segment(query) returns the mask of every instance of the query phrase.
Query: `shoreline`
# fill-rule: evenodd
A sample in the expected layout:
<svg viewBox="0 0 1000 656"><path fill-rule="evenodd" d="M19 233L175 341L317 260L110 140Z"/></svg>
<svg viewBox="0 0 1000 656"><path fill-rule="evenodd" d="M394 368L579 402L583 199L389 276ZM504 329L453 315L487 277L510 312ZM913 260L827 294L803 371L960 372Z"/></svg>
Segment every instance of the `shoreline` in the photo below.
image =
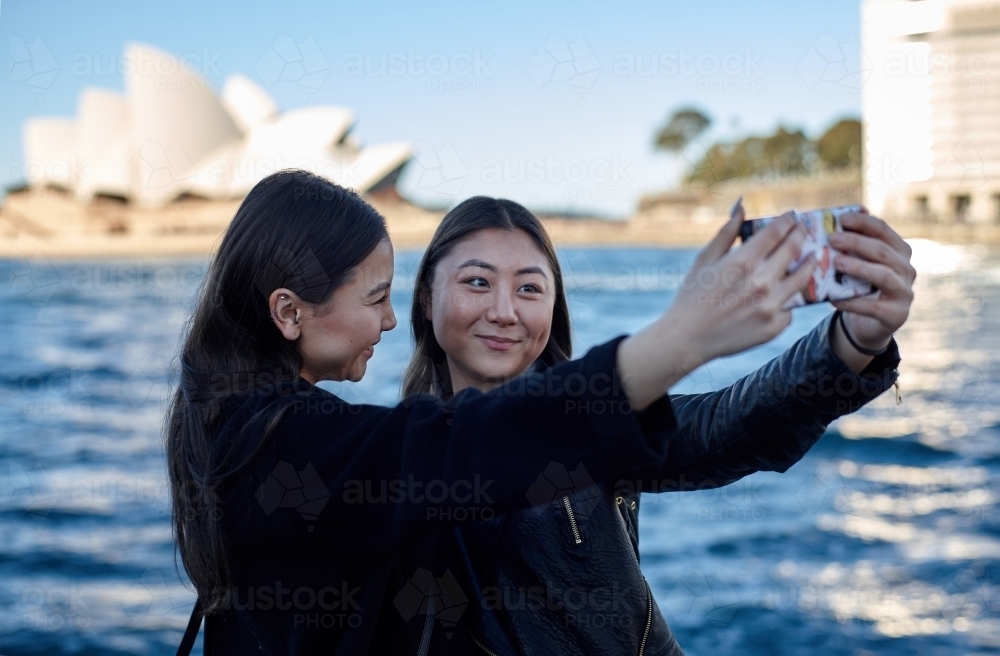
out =
<svg viewBox="0 0 1000 656"><path fill-rule="evenodd" d="M156 210L138 208L112 201L100 201L83 206L66 194L52 190L30 190L8 194L0 211L0 259L92 259L126 257L145 257L208 256L213 252L240 202L185 199ZM667 221L641 210L629 219L619 221L597 218L545 216L542 220L557 247L701 247L716 233L722 222L685 222ZM385 217L393 245L399 249L417 249L426 246L445 212L423 209L401 199L367 198ZM954 224L898 223L892 226L906 239L921 238L947 243L1000 245L1000 224Z"/></svg>

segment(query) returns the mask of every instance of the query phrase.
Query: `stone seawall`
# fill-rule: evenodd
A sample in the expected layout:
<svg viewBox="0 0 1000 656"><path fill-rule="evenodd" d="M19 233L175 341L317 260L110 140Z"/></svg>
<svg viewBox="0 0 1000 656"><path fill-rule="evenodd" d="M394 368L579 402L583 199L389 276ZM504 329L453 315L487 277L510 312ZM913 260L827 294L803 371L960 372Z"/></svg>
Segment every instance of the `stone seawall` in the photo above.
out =
<svg viewBox="0 0 1000 656"><path fill-rule="evenodd" d="M240 201L209 201L192 198L181 199L159 210L142 209L111 200L100 200L84 206L70 196L55 189L17 191L7 195L0 211L0 258L88 258L143 256L209 255L214 251ZM726 213L722 201L713 206L703 205L697 214L680 215L663 204L648 204L627 220L548 216L542 219L557 246L666 246L691 247L703 245L714 235L725 219ZM426 246L445 212L424 209L400 199L369 199L386 218L392 241L398 250ZM1000 244L1000 225L968 224L948 225L907 222L894 225L903 237L919 237L949 242Z"/></svg>

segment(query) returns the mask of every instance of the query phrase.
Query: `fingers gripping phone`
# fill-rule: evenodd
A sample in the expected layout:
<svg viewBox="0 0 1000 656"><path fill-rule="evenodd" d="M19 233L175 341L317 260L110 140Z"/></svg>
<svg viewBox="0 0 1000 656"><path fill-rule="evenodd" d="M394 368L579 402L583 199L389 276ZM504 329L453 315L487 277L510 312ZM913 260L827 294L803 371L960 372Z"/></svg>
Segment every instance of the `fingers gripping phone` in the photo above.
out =
<svg viewBox="0 0 1000 656"><path fill-rule="evenodd" d="M802 245L801 255L789 266L788 272L792 273L804 262L811 253L816 255L817 265L805 290L800 291L785 304L785 309L793 307L838 300L844 300L875 293L877 288L868 282L835 270L833 263L836 256L840 254L829 242L828 236L843 229L839 217L849 213L864 213L861 205L846 205L840 207L817 209L803 212L793 211L794 218L805 227L807 235ZM740 238L744 243L778 217L771 216L744 221L740 229Z"/></svg>

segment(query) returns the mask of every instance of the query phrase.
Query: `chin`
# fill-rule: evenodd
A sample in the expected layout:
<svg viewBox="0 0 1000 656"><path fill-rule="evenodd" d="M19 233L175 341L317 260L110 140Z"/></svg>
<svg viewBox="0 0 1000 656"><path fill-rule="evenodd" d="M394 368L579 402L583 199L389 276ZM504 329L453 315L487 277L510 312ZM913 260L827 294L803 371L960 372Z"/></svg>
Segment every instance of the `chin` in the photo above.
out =
<svg viewBox="0 0 1000 656"><path fill-rule="evenodd" d="M522 371L517 368L512 366L500 367L492 366L494 367L484 367L479 369L478 374L481 380L489 382L501 382L518 376Z"/></svg>
<svg viewBox="0 0 1000 656"><path fill-rule="evenodd" d="M367 365L363 361L351 369L345 378L351 382L358 382L362 380L367 370Z"/></svg>

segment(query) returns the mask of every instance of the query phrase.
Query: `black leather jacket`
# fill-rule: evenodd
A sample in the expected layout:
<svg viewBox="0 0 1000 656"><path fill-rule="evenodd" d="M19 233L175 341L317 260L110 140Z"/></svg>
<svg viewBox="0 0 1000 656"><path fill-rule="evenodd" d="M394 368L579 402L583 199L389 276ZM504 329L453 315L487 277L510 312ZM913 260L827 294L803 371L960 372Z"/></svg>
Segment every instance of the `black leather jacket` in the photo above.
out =
<svg viewBox="0 0 1000 656"><path fill-rule="evenodd" d="M831 350L829 338L832 314L786 352L724 390L696 395L674 395L657 403L671 403L682 439L673 440L666 460L660 467L631 472L624 480L592 482L581 469L570 471L553 462L533 493L551 495L551 502L474 524L453 528L450 536L467 569L459 575L464 587L475 595L464 620L481 651L494 656L576 654L631 654L663 656L682 653L654 600L639 567L638 510L640 493L708 488L726 485L756 471L786 471L821 437L831 420L856 410L894 384L900 359L895 341L858 376ZM644 411L648 426L656 423L657 405Z"/></svg>

